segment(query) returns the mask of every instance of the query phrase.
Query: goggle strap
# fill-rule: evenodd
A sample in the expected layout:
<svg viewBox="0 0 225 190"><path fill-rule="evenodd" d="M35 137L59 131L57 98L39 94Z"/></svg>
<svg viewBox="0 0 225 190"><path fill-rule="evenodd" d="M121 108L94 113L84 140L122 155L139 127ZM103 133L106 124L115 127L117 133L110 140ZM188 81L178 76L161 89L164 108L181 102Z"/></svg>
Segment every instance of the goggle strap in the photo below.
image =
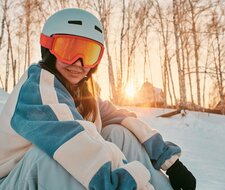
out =
<svg viewBox="0 0 225 190"><path fill-rule="evenodd" d="M45 35L42 33L40 36L40 42L41 46L42 46L50 50L51 50L53 41L53 38Z"/></svg>

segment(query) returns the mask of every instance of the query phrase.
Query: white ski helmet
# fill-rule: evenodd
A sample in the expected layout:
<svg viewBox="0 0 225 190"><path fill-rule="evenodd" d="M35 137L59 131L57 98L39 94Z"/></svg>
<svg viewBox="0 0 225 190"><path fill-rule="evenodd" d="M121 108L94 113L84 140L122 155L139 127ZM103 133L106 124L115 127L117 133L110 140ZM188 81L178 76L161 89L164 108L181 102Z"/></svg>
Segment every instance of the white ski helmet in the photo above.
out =
<svg viewBox="0 0 225 190"><path fill-rule="evenodd" d="M91 39L96 41L104 45L104 39L103 28L101 22L92 14L84 10L76 8L68 8L57 12L48 18L44 25L42 32L45 35L50 37L54 34L66 34L79 36Z"/></svg>

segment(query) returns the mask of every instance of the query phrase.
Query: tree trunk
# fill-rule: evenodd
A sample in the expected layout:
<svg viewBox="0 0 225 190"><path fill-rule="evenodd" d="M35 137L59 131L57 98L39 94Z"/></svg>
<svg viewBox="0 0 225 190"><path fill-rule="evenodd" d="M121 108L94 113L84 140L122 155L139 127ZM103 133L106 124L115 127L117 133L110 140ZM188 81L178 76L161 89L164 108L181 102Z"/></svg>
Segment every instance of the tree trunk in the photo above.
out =
<svg viewBox="0 0 225 190"><path fill-rule="evenodd" d="M126 9L125 4L125 0L123 0L122 15L122 26L120 34L120 63L118 79L118 87L122 87L123 75L123 71L124 73L123 69L124 65L123 67L124 61L124 55L123 51L124 51L123 47L125 34L124 29L125 31L125 11Z"/></svg>
<svg viewBox="0 0 225 190"><path fill-rule="evenodd" d="M200 85L199 68L199 45L197 41L197 33L196 29L195 16L194 7L191 1L192 0L189 0L189 2L191 10L191 15L192 27L192 31L194 46L194 54L195 62L196 76L196 80L197 94L197 98L198 106L201 106L201 92Z"/></svg>
<svg viewBox="0 0 225 190"><path fill-rule="evenodd" d="M7 5L8 0L5 0L4 5L2 8L3 11L1 23L1 28L0 43L0 48L1 50L4 33L4 31L6 19L7 8L8 10Z"/></svg>
<svg viewBox="0 0 225 190"><path fill-rule="evenodd" d="M184 100L185 94L185 85L183 73L182 68L181 70L180 53L179 36L178 37L179 32L178 27L179 21L178 8L176 0L173 0L173 16L174 34L175 38L176 58L178 69L179 86L180 94L180 105L182 108L185 104L185 98Z"/></svg>
<svg viewBox="0 0 225 190"><path fill-rule="evenodd" d="M30 0L26 0L25 8L26 14L26 36L27 40L26 38L27 50L27 60L28 66L30 65L31 61L31 56L30 41L30 30L31 20L30 16L31 18L30 12L31 14L31 4Z"/></svg>

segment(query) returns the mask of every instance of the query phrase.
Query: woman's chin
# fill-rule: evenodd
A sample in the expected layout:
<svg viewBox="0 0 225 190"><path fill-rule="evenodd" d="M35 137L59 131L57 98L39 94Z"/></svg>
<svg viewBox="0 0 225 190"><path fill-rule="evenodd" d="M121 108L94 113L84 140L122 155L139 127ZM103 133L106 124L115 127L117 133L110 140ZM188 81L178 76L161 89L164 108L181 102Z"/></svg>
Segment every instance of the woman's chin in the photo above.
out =
<svg viewBox="0 0 225 190"><path fill-rule="evenodd" d="M82 80L77 80L79 79L75 80L68 80L68 81L70 84L75 86L79 84L78 83Z"/></svg>

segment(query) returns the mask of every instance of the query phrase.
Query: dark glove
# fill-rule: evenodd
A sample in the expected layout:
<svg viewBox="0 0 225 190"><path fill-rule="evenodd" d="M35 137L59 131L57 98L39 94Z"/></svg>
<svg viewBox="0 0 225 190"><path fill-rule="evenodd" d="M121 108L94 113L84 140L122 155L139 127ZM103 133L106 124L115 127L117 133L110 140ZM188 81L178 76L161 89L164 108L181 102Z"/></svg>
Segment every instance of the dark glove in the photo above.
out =
<svg viewBox="0 0 225 190"><path fill-rule="evenodd" d="M169 177L170 182L174 190L195 190L196 186L196 180L194 176L192 174L178 159L167 171L166 173Z"/></svg>

